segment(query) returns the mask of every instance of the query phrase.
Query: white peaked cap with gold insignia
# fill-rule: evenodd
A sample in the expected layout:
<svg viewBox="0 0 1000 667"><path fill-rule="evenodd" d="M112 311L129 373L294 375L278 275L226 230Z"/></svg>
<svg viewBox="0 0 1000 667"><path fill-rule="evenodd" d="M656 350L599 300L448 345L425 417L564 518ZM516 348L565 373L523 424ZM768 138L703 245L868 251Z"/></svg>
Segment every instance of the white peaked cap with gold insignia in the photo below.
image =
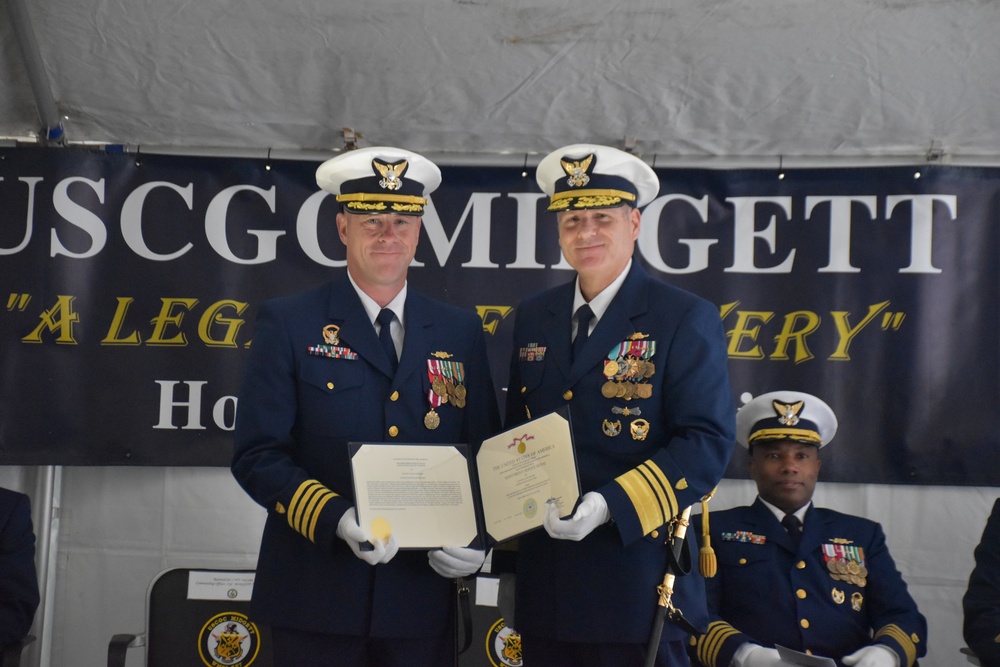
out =
<svg viewBox="0 0 1000 667"><path fill-rule="evenodd" d="M573 144L555 150L542 159L536 170L536 181L544 193L550 197L549 211L577 210L607 208L628 204L634 207L641 207L651 202L658 193L660 185L659 180L652 168L636 156L613 147L591 144Z"/></svg>
<svg viewBox="0 0 1000 667"><path fill-rule="evenodd" d="M389 147L369 147L348 151L321 164L316 173L317 185L322 189L333 194L348 212L363 214L392 213L422 216L424 206L427 202L426 196L433 192L441 183L441 170L428 159L416 153L404 149Z"/></svg>
<svg viewBox="0 0 1000 667"><path fill-rule="evenodd" d="M745 447L762 442L780 440L790 440L822 447L829 443L835 436L838 426L836 415L827 403L812 394L795 391L774 391L757 396L745 404L736 414L736 432L738 442Z"/></svg>

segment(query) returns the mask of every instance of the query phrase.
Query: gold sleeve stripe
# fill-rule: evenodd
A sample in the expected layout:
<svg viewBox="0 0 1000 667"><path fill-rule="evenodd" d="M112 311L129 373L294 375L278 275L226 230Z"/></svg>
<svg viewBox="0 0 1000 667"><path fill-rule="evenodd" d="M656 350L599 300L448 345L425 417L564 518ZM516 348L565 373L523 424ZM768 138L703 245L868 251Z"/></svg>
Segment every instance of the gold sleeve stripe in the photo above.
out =
<svg viewBox="0 0 1000 667"><path fill-rule="evenodd" d="M293 495L288 507L287 518L289 524L292 528L312 541L315 541L315 529L321 510L329 500L337 495L328 489L316 480L308 480L303 482Z"/></svg>
<svg viewBox="0 0 1000 667"><path fill-rule="evenodd" d="M668 479L660 467L651 460L647 460L643 465L648 466L648 468L658 481L660 488L667 498L667 505L664 507L666 520L669 520L680 513L673 487Z"/></svg>
<svg viewBox="0 0 1000 667"><path fill-rule="evenodd" d="M883 626L874 636L875 639L885 636L897 642L903 650L907 658L906 667L912 667L916 661L917 657L915 644L905 632L898 626L894 624Z"/></svg>
<svg viewBox="0 0 1000 667"><path fill-rule="evenodd" d="M669 512L669 500L654 472L645 464L641 464L637 468L642 475L649 486L655 498L659 508L659 514L663 518L658 525L662 525L666 522L666 518L672 516Z"/></svg>
<svg viewBox="0 0 1000 667"><path fill-rule="evenodd" d="M658 466L651 460L647 460L637 468L629 471L618 477L616 481L625 491L632 503L638 517L643 534L648 534L661 526L677 514L677 501L669 481Z"/></svg>
<svg viewBox="0 0 1000 667"><path fill-rule="evenodd" d="M722 621L717 621L710 624L707 632L698 639L697 656L702 663L711 667L718 667L717 663L719 651L727 639L740 633L729 624Z"/></svg>

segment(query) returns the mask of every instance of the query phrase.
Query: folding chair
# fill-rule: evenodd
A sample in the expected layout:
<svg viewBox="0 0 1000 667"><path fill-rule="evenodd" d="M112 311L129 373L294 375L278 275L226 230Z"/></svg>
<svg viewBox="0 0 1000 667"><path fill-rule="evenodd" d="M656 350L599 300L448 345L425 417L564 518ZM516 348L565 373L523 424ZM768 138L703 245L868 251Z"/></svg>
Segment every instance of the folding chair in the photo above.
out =
<svg viewBox="0 0 1000 667"><path fill-rule="evenodd" d="M163 571L152 580L147 591L145 632L136 634L114 634L108 645L108 667L124 667L128 648L145 647L145 667L212 667L219 664L229 667L273 667L270 632L269 628L256 625L249 615L249 605L255 571L251 570L228 570L176 568Z"/></svg>

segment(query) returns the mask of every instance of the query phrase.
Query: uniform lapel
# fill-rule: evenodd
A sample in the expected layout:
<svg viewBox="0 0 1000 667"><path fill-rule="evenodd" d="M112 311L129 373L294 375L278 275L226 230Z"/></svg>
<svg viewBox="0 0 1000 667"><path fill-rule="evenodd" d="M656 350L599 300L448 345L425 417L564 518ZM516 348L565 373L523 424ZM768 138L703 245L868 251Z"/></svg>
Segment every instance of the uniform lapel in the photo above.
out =
<svg viewBox="0 0 1000 667"><path fill-rule="evenodd" d="M349 280L346 271L332 283L328 312L329 320L340 327L339 335L343 342L362 358L387 376L392 377L390 364L379 342L378 338L358 295Z"/></svg>
<svg viewBox="0 0 1000 667"><path fill-rule="evenodd" d="M636 319L647 312L649 277L635 258L632 266L621 287L585 344L580 357L574 360L570 372L570 385L574 384L599 362L607 357L610 350L627 338L631 334L637 332Z"/></svg>
<svg viewBox="0 0 1000 667"><path fill-rule="evenodd" d="M414 373L425 369L428 355L438 350L431 350L430 346L433 341L433 332L437 322L434 318L432 301L412 290L408 290L404 309L405 331L403 348L396 378L396 383L401 383ZM451 352L447 350L439 350L443 352Z"/></svg>
<svg viewBox="0 0 1000 667"><path fill-rule="evenodd" d="M545 321L539 323L539 344L546 347L546 361L554 364L561 377L566 377L570 371L572 311L573 300L575 293L575 280L558 287L554 297L549 301L545 316Z"/></svg>
<svg viewBox="0 0 1000 667"><path fill-rule="evenodd" d="M776 544L790 553L795 554L798 550L793 541L785 529L767 506L766 507L758 496L753 505L753 511L754 519L762 533L766 536L768 540Z"/></svg>

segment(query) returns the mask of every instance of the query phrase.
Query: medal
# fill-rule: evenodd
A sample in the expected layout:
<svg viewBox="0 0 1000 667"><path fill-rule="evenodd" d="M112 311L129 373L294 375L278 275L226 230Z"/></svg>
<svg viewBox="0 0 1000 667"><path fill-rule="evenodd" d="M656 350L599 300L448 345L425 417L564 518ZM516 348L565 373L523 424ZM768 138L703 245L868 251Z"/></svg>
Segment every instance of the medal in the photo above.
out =
<svg viewBox="0 0 1000 667"><path fill-rule="evenodd" d="M860 612L862 607L863 601L863 597L860 593L854 592L851 597L851 604L853 611Z"/></svg>
<svg viewBox="0 0 1000 667"><path fill-rule="evenodd" d="M440 417L432 407L424 417L424 426L430 430L437 429L440 424Z"/></svg>
<svg viewBox="0 0 1000 667"><path fill-rule="evenodd" d="M837 604L843 604L846 598L844 591L838 590L835 586L831 592L832 597L833 601Z"/></svg>
<svg viewBox="0 0 1000 667"><path fill-rule="evenodd" d="M617 385L613 380L609 380L602 385L601 390L602 395L606 398L613 398L617 396Z"/></svg>
<svg viewBox="0 0 1000 667"><path fill-rule="evenodd" d="M645 440L649 432L649 422L644 419L638 419L630 422L630 432L633 439L639 441Z"/></svg>
<svg viewBox="0 0 1000 667"><path fill-rule="evenodd" d="M616 376L619 371L619 366L618 362L613 360L608 360L605 364L603 372L605 376L610 378Z"/></svg>
<svg viewBox="0 0 1000 667"><path fill-rule="evenodd" d="M605 418L602 425L602 429L604 434L609 437L616 437L621 431L621 420L616 420L615 422L611 422Z"/></svg>

